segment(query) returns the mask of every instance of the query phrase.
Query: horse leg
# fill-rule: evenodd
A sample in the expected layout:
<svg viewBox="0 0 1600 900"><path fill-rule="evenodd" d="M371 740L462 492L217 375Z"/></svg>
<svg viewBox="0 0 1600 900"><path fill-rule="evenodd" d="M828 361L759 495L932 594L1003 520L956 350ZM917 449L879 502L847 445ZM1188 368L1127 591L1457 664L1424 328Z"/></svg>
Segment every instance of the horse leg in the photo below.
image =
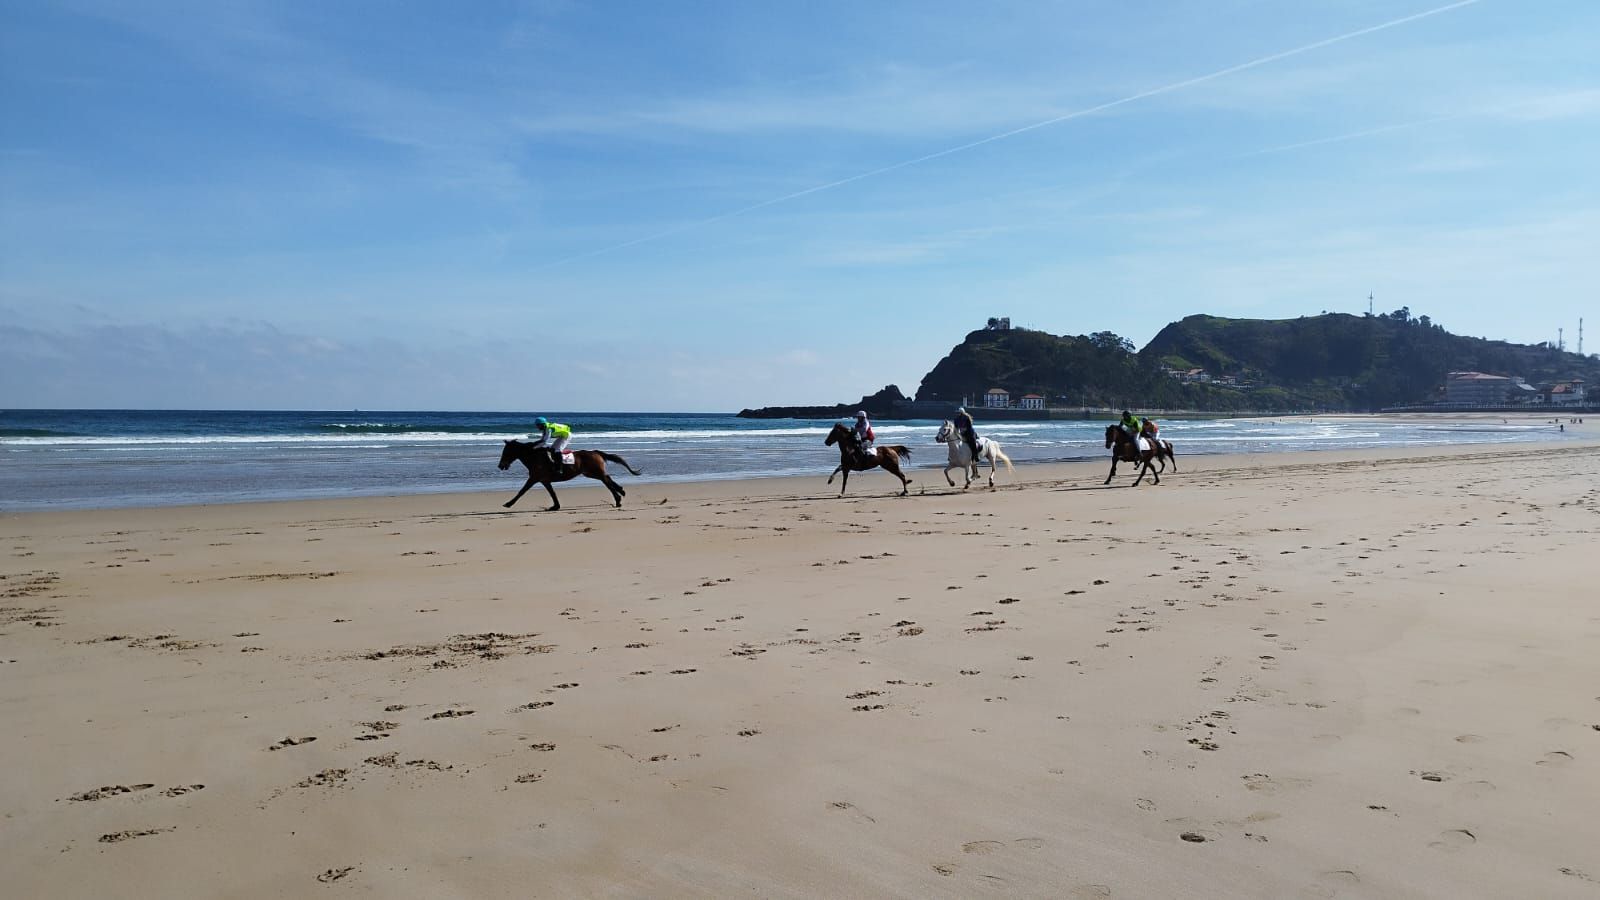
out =
<svg viewBox="0 0 1600 900"><path fill-rule="evenodd" d="M944 477L946 477L949 486L953 487L954 485L953 479L950 477L949 473L954 464L947 462L946 466L943 470Z"/></svg>
<svg viewBox="0 0 1600 900"><path fill-rule="evenodd" d="M991 469L988 481L988 485L991 491L995 489L995 483L994 483L998 462L991 452L989 461Z"/></svg>
<svg viewBox="0 0 1600 900"><path fill-rule="evenodd" d="M839 496L843 498L848 482L848 477L850 469L841 464L841 469L843 472L843 476L841 482L841 491Z"/></svg>
<svg viewBox="0 0 1600 900"><path fill-rule="evenodd" d="M622 497L625 496L626 491L607 474L601 474L599 477L612 493L616 508L620 508L622 501Z"/></svg>
<svg viewBox="0 0 1600 900"><path fill-rule="evenodd" d="M535 482L536 479L530 475L525 483L512 499L503 504L503 508L511 508L531 487Z"/></svg>
<svg viewBox="0 0 1600 900"><path fill-rule="evenodd" d="M1168 459L1172 464L1174 472L1178 471L1176 464L1175 455L1171 446L1170 441L1166 447L1166 454Z"/></svg>
<svg viewBox="0 0 1600 900"><path fill-rule="evenodd" d="M883 462L883 468L893 474L902 481L902 492L900 496L907 496L909 492L909 485L911 480L904 476L901 472L897 461L886 459Z"/></svg>
<svg viewBox="0 0 1600 900"><path fill-rule="evenodd" d="M553 484L549 481L544 481L543 483L552 500L553 504L547 511L556 511L560 509L560 504L556 494L553 489Z"/></svg>
<svg viewBox="0 0 1600 900"><path fill-rule="evenodd" d="M831 485L833 479L841 473L845 468L842 462L830 475L827 481L827 483Z"/></svg>
<svg viewBox="0 0 1600 900"><path fill-rule="evenodd" d="M1102 484L1109 484L1115 476L1118 460L1117 456L1113 452L1110 471L1106 479Z"/></svg>

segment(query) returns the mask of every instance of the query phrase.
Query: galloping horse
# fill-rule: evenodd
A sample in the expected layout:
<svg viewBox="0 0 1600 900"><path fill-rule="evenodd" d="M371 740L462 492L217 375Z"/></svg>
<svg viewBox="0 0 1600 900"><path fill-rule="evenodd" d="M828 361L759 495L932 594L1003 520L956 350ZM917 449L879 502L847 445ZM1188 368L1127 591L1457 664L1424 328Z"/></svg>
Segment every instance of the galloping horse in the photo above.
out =
<svg viewBox="0 0 1600 900"><path fill-rule="evenodd" d="M1137 442L1123 431L1119 425L1114 424L1106 428L1105 447L1112 451L1112 463L1110 472L1104 484L1109 484L1116 473L1118 461L1142 464L1142 468L1133 486L1138 486L1147 472L1152 476L1154 483L1160 484L1159 474L1152 466L1152 462L1164 458L1172 462L1174 471L1177 471L1171 443L1163 440L1147 438L1148 449L1140 451ZM1161 463L1164 472L1165 463Z"/></svg>
<svg viewBox="0 0 1600 900"><path fill-rule="evenodd" d="M876 453L868 453L862 458L858 442L851 430L842 424L836 423L825 440L825 444L831 446L838 443L841 454L841 463L828 478L828 484L832 483L834 477L843 472L840 497L844 496L850 471L865 471L875 467L881 467L901 480L903 488L901 496L907 495L910 480L901 473L899 463L900 457L910 458L911 449L903 445L884 445L876 448Z"/></svg>
<svg viewBox="0 0 1600 900"><path fill-rule="evenodd" d="M948 445L949 454L948 463L943 471L948 482L953 487L954 483L949 474L951 468L960 468L965 474L964 490L970 487L972 480L981 476L980 466L983 459L987 458L991 467L988 483L989 488L993 491L997 460L1005 464L1009 472L1014 472L1012 462L1002 451L999 443L988 438L978 438L979 454L977 459L973 459L972 452L951 421L945 419L935 439Z"/></svg>
<svg viewBox="0 0 1600 900"><path fill-rule="evenodd" d="M579 450L571 451L574 463L559 465L553 462L549 453L545 448L515 440L507 440L498 464L500 470L507 470L513 461L519 461L528 469L529 476L526 482L512 499L503 504L505 508L510 508L537 482L543 484L553 501L550 511L560 510L560 504L551 483L566 481L581 475L602 481L610 491L616 506L620 508L625 490L606 473L606 461L618 463L635 476L642 474L621 457L608 452Z"/></svg>

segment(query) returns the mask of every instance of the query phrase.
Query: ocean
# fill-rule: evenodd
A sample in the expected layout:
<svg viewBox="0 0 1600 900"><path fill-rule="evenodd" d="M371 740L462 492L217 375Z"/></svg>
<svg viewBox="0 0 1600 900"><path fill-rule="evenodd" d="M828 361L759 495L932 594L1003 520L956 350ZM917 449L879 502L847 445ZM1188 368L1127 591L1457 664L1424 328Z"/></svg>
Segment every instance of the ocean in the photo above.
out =
<svg viewBox="0 0 1600 900"><path fill-rule="evenodd" d="M498 491L510 496L526 476L519 464L506 473L496 469L502 439L527 437L536 414L509 412L375 411L323 412L270 411L0 410L0 510L133 507L335 497ZM746 420L729 414L553 413L549 417L574 427L574 448L618 452L644 473L638 480L624 474L622 484L789 475L817 476L819 486L838 461L837 451L821 443L833 420ZM1185 456L1222 453L1515 442L1552 439L1556 425L1396 423L1333 419L1217 419L1163 420L1162 435L1175 443L1180 465ZM997 440L1017 463L1105 458L1102 421L979 422L979 433ZM934 442L937 420L875 424L879 442L912 446L914 468L943 467L947 450Z"/></svg>

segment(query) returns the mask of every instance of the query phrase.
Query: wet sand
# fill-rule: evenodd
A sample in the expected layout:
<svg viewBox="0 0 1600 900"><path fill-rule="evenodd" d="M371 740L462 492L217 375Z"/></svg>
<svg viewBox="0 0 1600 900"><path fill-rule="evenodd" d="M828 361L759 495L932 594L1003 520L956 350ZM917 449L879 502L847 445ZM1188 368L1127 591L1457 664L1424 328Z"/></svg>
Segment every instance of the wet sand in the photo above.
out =
<svg viewBox="0 0 1600 900"><path fill-rule="evenodd" d="M621 511L598 489L559 488L566 510L545 514L539 487L511 512L499 508L521 480L499 493L0 516L0 881L11 896L507 896L1600 897L1594 810L1600 784L1600 613L1594 556L1600 525L1600 443L1565 444L1188 458L1158 486L1131 487L1131 468L1103 489L1104 463L1020 467L997 491L949 491L937 471L919 471L908 499L881 472L855 476L843 501L818 478L633 486Z"/></svg>

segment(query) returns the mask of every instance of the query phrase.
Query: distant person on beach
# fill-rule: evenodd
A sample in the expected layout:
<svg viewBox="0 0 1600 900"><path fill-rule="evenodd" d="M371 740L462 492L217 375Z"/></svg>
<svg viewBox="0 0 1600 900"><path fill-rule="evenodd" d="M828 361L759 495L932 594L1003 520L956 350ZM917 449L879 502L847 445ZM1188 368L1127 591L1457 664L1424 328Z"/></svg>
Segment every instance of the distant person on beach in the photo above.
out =
<svg viewBox="0 0 1600 900"><path fill-rule="evenodd" d="M863 464L870 453L872 446L875 441L875 434L865 411L857 411L852 433L858 443L858 456Z"/></svg>
<svg viewBox="0 0 1600 900"><path fill-rule="evenodd" d="M541 415L535 421L535 433L529 437L537 437L532 446L537 447L546 446L554 465L558 467L562 465L562 455L570 442L572 434L570 427L564 424L551 422Z"/></svg>
<svg viewBox="0 0 1600 900"><path fill-rule="evenodd" d="M973 460L975 464L979 458L979 445L972 417L963 407L957 410L953 423L958 433L971 450Z"/></svg>

